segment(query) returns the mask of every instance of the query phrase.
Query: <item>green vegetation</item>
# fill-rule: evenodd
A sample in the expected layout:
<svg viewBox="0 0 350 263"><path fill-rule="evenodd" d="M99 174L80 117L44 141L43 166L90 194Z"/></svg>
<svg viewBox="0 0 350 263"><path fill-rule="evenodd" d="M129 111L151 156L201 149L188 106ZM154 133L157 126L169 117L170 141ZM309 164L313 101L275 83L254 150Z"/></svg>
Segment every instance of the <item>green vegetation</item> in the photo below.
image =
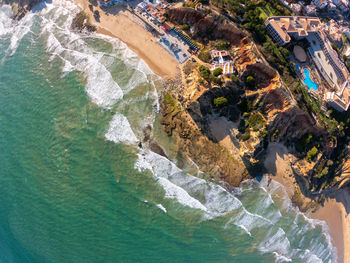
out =
<svg viewBox="0 0 350 263"><path fill-rule="evenodd" d="M214 105L218 108L220 108L226 106L228 102L227 98L223 97L218 97L214 99Z"/></svg>
<svg viewBox="0 0 350 263"><path fill-rule="evenodd" d="M183 3L183 7L186 7L195 8L196 4L195 6L195 3ZM178 1L173 1L175 2L176 2ZM172 1L168 1L171 2L172 2Z"/></svg>
<svg viewBox="0 0 350 263"><path fill-rule="evenodd" d="M198 58L201 60L206 63L209 63L211 60L211 56L209 52L207 51L203 51L203 50L199 53Z"/></svg>
<svg viewBox="0 0 350 263"><path fill-rule="evenodd" d="M211 73L209 69L209 68L206 67L202 65L199 67L199 71L202 78L203 77L205 80L210 81L211 77Z"/></svg>
<svg viewBox="0 0 350 263"><path fill-rule="evenodd" d="M220 42L220 43L216 45L216 49L221 50L227 50L229 49L231 45L230 42L224 41L225 42Z"/></svg>
<svg viewBox="0 0 350 263"><path fill-rule="evenodd" d="M167 105L175 110L177 110L178 107L176 102L172 96L167 92L165 95L165 102Z"/></svg>
<svg viewBox="0 0 350 263"><path fill-rule="evenodd" d="M313 177L320 179L324 177L324 176L328 174L328 167L324 167L320 173L318 173Z"/></svg>
<svg viewBox="0 0 350 263"><path fill-rule="evenodd" d="M223 72L222 68L216 68L215 70L214 68L213 74L216 78L217 77L223 73Z"/></svg>
<svg viewBox="0 0 350 263"><path fill-rule="evenodd" d="M245 133L242 134L240 138L242 141L246 141L250 139L250 131L248 128Z"/></svg>
<svg viewBox="0 0 350 263"><path fill-rule="evenodd" d="M255 112L253 113L252 113L247 121L249 127L251 127L254 131L258 131L259 129L263 128L265 121L263 117L260 113Z"/></svg>
<svg viewBox="0 0 350 263"><path fill-rule="evenodd" d="M211 81L212 79L213 83L218 84L216 85L221 85L222 83L222 79L219 77L212 76Z"/></svg>
<svg viewBox="0 0 350 263"><path fill-rule="evenodd" d="M238 83L239 81L238 77L236 75L232 74L230 76L231 81L235 83Z"/></svg>
<svg viewBox="0 0 350 263"><path fill-rule="evenodd" d="M339 56L341 52L341 50L334 44L336 43L332 43L331 45L334 50L338 53Z"/></svg>
<svg viewBox="0 0 350 263"><path fill-rule="evenodd" d="M305 134L301 139L297 142L295 146L296 146L296 150L299 152L300 152L304 151L307 145L311 142L312 138L312 134Z"/></svg>
<svg viewBox="0 0 350 263"><path fill-rule="evenodd" d="M181 26L182 30L185 30L186 31L190 29L190 26L188 24L184 24Z"/></svg>
<svg viewBox="0 0 350 263"><path fill-rule="evenodd" d="M254 77L252 76L248 76L245 81L246 85L251 88L255 87L255 82L256 82Z"/></svg>
<svg viewBox="0 0 350 263"><path fill-rule="evenodd" d="M206 67L202 65L199 67L199 71L202 78L209 82L211 81L216 84L219 85L223 84L222 83L222 79L221 78L211 74L211 71ZM216 74L218 73L217 71Z"/></svg>
<svg viewBox="0 0 350 263"><path fill-rule="evenodd" d="M246 112L250 112L252 109L253 108L252 101L246 98L243 98L239 104L238 106L241 112L242 113Z"/></svg>
<svg viewBox="0 0 350 263"><path fill-rule="evenodd" d="M259 137L260 135L263 139L267 138L268 134L269 134L267 130L265 129L261 131Z"/></svg>
<svg viewBox="0 0 350 263"><path fill-rule="evenodd" d="M312 149L307 152L307 159L310 163L312 161L317 154L318 153L318 149L314 146Z"/></svg>

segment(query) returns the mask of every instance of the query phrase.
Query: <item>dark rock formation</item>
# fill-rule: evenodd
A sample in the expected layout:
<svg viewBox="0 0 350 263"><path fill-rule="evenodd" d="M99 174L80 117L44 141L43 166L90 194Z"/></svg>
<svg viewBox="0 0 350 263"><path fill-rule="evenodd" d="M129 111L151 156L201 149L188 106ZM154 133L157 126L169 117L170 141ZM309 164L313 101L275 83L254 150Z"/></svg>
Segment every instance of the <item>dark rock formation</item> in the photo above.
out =
<svg viewBox="0 0 350 263"><path fill-rule="evenodd" d="M88 15L83 11L81 11L75 16L72 22L72 26L71 24L72 29L80 31L86 30L90 32L94 32L97 30L96 26L95 26L90 23Z"/></svg>

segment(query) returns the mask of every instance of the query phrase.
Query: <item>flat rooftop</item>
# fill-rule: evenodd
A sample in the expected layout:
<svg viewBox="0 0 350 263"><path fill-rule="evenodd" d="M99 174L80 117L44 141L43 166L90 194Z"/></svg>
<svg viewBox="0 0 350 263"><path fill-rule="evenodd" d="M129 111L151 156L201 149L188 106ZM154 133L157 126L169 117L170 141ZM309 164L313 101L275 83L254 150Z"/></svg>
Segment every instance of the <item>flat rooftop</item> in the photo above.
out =
<svg viewBox="0 0 350 263"><path fill-rule="evenodd" d="M274 28L286 42L290 42L290 37L288 34L292 33L296 33L299 37L307 36L309 32L314 32L319 30L322 24L319 18L314 17L300 16L275 16L267 18L266 24L270 23Z"/></svg>

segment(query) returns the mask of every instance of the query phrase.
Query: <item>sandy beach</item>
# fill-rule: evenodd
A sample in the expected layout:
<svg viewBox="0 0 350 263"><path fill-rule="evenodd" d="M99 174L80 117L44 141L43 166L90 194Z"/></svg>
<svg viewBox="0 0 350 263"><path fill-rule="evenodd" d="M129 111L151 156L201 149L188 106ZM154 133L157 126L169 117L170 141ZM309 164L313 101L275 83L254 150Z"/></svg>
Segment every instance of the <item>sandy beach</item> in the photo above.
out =
<svg viewBox="0 0 350 263"><path fill-rule="evenodd" d="M121 40L122 41L141 58L142 58L155 73L163 78L174 78L179 72L179 62L157 43L157 38L152 35L153 34L143 27L141 22L137 23L137 18L134 18L130 12L120 7L115 7L110 10L114 13L107 14L98 7L94 7L93 11L97 10L100 15L100 20L98 23L94 18L93 14L89 8L89 0L75 0L76 2L90 17L91 22L98 27L98 33L104 34Z"/></svg>
<svg viewBox="0 0 350 263"><path fill-rule="evenodd" d="M343 190L339 190L339 191L334 198L330 198L325 202L324 206L319 207L314 213L310 211L307 215L312 218L325 221L328 225L333 245L337 248L338 262L341 263L350 263L350 218L349 214L350 210L350 194ZM290 161L290 157L288 155L288 151L285 146L277 143L271 143L268 149L268 153L265 162L265 166L271 175L272 179L282 184L286 187L288 195L292 198L294 191L296 182L293 176L291 176L292 172ZM305 201L310 199L304 197Z"/></svg>
<svg viewBox="0 0 350 263"><path fill-rule="evenodd" d="M346 263L350 262L350 217L346 210L349 211L349 203L348 203L344 205L344 201L349 202L349 194L343 191L339 191L336 198L329 199L325 202L324 206L314 213L310 215L313 219L314 218L326 221L329 227L331 235L338 252L338 262L342 262Z"/></svg>

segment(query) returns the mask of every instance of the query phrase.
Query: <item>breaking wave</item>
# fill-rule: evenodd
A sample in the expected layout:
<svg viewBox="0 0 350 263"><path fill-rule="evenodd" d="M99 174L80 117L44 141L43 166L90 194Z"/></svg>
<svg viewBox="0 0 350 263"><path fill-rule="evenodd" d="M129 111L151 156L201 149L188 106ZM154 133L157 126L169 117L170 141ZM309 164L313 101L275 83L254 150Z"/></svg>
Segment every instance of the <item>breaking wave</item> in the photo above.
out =
<svg viewBox="0 0 350 263"><path fill-rule="evenodd" d="M219 185L194 176L183 171L168 159L147 149L139 149L138 158L134 167L141 172L147 170L151 171L159 185L164 189L164 198L173 200L184 206L202 212L202 220L211 220L221 217L223 222L222 227L226 229L237 229L252 239L260 253L273 255L275 262L289 262L296 260L303 262L336 262L336 255L335 250L330 241L329 232L325 223L320 221L307 218L294 207L282 185L265 177L260 182L249 180L242 182L239 191L231 191ZM124 100L125 96L140 84L149 82L148 76L153 74L144 61L140 59L123 43L115 39L97 34L91 35L82 35L71 31L70 26L73 17L79 10L73 2L56 0L45 9L35 14L29 13L19 22L10 21L11 8L5 5L0 8L0 38L6 38L10 41L8 53L14 54L22 38L31 30L34 16L40 16L41 23L40 34L46 41L46 49L51 61L58 59L62 62L62 75L66 74L72 71L79 71L86 77L86 91L90 99L100 107L109 109L117 103ZM150 114L132 122L126 114L116 113L110 122L105 138L116 143L122 143L135 146L139 140L138 136L146 122L150 124L154 121L155 112L160 109L155 88L153 92L155 110ZM110 69L117 59L122 61L130 74L123 82ZM91 38L108 42L114 47L112 52L103 52L89 42ZM166 214L169 209L161 204L154 204ZM137 97L129 103L137 104ZM147 119L142 124L140 119Z"/></svg>

